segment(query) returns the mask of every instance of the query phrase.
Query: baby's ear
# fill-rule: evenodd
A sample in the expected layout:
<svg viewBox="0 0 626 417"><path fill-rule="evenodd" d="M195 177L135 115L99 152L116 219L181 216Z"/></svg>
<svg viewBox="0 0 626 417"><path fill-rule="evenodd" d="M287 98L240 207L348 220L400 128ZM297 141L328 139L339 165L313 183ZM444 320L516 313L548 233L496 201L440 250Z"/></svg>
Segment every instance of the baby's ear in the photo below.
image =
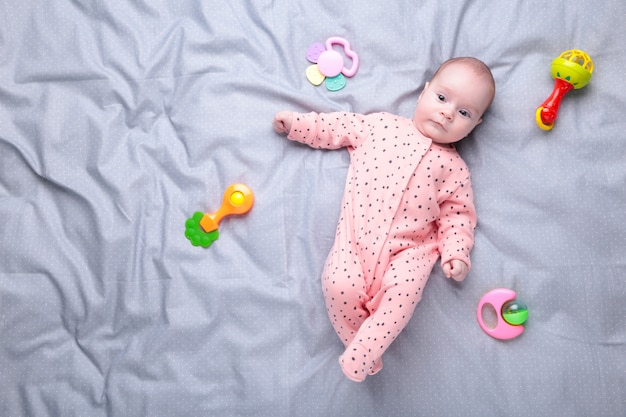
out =
<svg viewBox="0 0 626 417"><path fill-rule="evenodd" d="M426 82L423 89L418 98L418 103L421 100L422 96L428 87L429 86L429 82Z"/></svg>

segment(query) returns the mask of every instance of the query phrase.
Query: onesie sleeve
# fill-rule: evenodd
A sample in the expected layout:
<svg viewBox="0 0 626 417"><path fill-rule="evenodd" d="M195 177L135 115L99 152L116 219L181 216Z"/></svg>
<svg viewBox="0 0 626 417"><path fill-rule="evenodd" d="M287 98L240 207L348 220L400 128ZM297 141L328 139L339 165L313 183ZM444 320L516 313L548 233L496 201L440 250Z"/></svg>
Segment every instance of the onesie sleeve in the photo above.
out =
<svg viewBox="0 0 626 417"><path fill-rule="evenodd" d="M297 141L314 148L325 149L338 149L344 147L356 148L362 144L367 136L369 130L369 126L367 121L368 116L352 113L343 112L329 113L318 113L312 112L307 114L293 113L292 125L288 137L291 140Z"/></svg>
<svg viewBox="0 0 626 417"><path fill-rule="evenodd" d="M474 233L476 225L476 213L473 198L473 192L470 179L468 176L465 180L460 182L457 188L452 191L449 196L440 206L440 216L438 222L438 245L442 264L454 259L460 260L466 263L469 269L471 267L470 256L470 252L474 244Z"/></svg>

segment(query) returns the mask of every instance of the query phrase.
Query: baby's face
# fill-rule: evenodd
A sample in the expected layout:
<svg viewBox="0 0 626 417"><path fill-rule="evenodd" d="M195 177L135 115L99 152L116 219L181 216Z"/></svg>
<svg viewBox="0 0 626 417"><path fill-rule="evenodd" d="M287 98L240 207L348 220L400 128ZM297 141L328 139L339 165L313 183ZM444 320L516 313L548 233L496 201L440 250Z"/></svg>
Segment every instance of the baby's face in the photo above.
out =
<svg viewBox="0 0 626 417"><path fill-rule="evenodd" d="M467 136L482 120L482 115L491 101L492 91L486 77L477 74L464 64L456 63L443 68L437 76L426 85L418 101L413 121L417 129L425 136L437 143L445 144L454 143Z"/></svg>

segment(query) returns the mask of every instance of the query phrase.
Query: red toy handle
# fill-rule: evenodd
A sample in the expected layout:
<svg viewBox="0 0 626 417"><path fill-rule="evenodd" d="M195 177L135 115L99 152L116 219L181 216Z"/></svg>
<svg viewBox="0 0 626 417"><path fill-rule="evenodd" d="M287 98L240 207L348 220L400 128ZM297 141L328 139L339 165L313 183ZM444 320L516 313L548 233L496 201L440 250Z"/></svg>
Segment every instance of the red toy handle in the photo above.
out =
<svg viewBox="0 0 626 417"><path fill-rule="evenodd" d="M562 100L566 93L575 88L572 84L564 80L556 78L554 88L550 96L544 101L540 107L541 111L540 112L541 121L546 125L552 125L556 120L558 115L558 111Z"/></svg>

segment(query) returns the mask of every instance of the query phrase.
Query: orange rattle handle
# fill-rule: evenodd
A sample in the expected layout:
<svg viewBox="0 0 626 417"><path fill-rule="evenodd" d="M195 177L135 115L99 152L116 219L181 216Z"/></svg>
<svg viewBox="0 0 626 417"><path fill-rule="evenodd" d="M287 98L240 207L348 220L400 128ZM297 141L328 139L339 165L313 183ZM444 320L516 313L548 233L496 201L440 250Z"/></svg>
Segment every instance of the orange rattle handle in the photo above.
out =
<svg viewBox="0 0 626 417"><path fill-rule="evenodd" d="M243 184L232 184L225 190L221 206L216 212L209 214L205 214L201 220L200 225L205 232L217 230L219 222L225 217L232 214L243 214L247 212L252 208L254 201L254 195L251 189L247 186Z"/></svg>

